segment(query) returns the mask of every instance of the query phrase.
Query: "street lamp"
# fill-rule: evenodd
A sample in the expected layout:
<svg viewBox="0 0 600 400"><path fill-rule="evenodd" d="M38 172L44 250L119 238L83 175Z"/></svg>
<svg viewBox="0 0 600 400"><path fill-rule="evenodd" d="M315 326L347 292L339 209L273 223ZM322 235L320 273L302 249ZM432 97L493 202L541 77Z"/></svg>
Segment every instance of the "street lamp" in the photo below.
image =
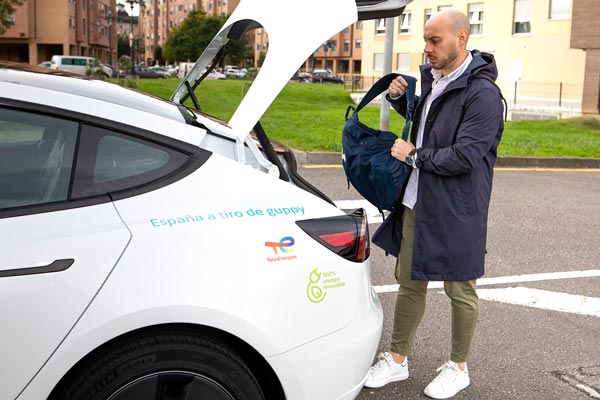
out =
<svg viewBox="0 0 600 400"><path fill-rule="evenodd" d="M132 69L131 72L133 73L134 58L134 54L133 37L134 39L133 30L133 9L136 4L141 8L145 8L145 0L123 0L128 4L129 4L131 9L130 18L130 32L129 36L130 52L130 61L132 65ZM139 17L138 18L138 25L139 23ZM138 15L139 16L139 12Z"/></svg>

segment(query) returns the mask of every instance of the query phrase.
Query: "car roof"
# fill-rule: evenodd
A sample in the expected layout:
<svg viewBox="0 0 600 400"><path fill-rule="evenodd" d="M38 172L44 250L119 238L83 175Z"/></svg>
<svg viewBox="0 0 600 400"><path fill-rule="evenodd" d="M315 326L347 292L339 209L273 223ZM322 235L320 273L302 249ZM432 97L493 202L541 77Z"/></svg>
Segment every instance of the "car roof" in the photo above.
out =
<svg viewBox="0 0 600 400"><path fill-rule="evenodd" d="M176 105L160 98L145 94L107 82L63 71L57 71L42 67L5 61L0 61L0 82L6 82L76 95L116 104L163 116L178 121L184 121L181 113Z"/></svg>

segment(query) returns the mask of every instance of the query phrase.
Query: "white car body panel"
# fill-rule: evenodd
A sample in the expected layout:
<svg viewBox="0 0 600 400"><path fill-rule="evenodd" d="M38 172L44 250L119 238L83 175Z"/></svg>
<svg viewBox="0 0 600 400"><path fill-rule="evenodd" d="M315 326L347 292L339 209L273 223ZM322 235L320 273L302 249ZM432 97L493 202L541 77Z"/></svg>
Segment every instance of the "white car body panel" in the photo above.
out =
<svg viewBox="0 0 600 400"><path fill-rule="evenodd" d="M310 54L323 43L323 38L331 37L357 20L356 7L353 0L313 1L303 2L302 7L292 7L284 1L276 0L264 0L257 2L241 1L226 24L225 28L236 21L244 19L254 20L260 23L269 34L269 50L259 73L249 91L231 119L228 123L240 137L244 138L266 110L279 93L281 89ZM289 32L303 32L299 35L289 35ZM306 21L310 21L310 29L306 29ZM273 58L271 54L277 54L277 59Z"/></svg>
<svg viewBox="0 0 600 400"><path fill-rule="evenodd" d="M380 336L382 311L370 284L361 288L358 283L370 281L370 260L358 264L347 261L332 253L316 253L313 249L317 243L297 227L291 232L289 221L343 214L340 210L308 193L279 181L274 184L267 175L248 168L240 169L236 179L223 186L218 171L230 168L233 161L213 155L206 165L185 179L142 196L117 201L113 204L131 232L132 238L126 252L86 312L57 352L19 399L33 399L41 393L36 385L54 381L65 373L64 366L70 366L89 351L113 337L142 327L176 322L198 324L220 329L241 338L266 358L273 357L272 367L283 374L291 368L281 355L299 348L294 354L297 362L311 364L316 355L299 349L316 338L332 335L332 344L340 340L334 332L344 331L353 320L352 331L371 328L373 337ZM342 358L352 358L362 369L337 378L319 377L331 388L347 387L349 379L356 383L365 376L365 358L371 359L377 341L372 339L365 348L363 333L354 336L344 333L357 352ZM344 285L330 291L322 303L314 304L306 295L312 269L335 274ZM293 260L272 261L267 259L277 257L264 241L276 241L285 236L295 237ZM204 220L161 225L160 220L202 216ZM330 399L322 393L308 397L296 396L292 390L289 398ZM276 214L275 209L296 207L296 213ZM225 218L221 216L239 210L244 216ZM202 205L196 203L198 189L205 194ZM219 187L221 196L212 196L209 190ZM265 219L278 219L281 227L276 223L263 224ZM312 390L301 385L302 378L297 384L302 392ZM223 243L223 248L215 252L214 243ZM239 191L249 194L240 202ZM310 348L316 346L324 352L323 345L309 344ZM243 299L244 307L240 307L239 298ZM245 219L246 224L239 224L239 219ZM277 216L269 216L269 208ZM236 237L247 238L240 242Z"/></svg>
<svg viewBox="0 0 600 400"><path fill-rule="evenodd" d="M3 235L0 246L2 257L0 271L42 266L61 259L74 259L75 263L65 271L49 274L26 275L0 278L0 313L2 320L0 331L0 362L2 366L0 377L1 398L15 398L22 389L52 354L81 316L120 257L130 238L129 233L111 203L69 210L4 219L0 219L0 232L11 232ZM103 247L90 246L90 243L104 243ZM10 365L9 371L4 369Z"/></svg>

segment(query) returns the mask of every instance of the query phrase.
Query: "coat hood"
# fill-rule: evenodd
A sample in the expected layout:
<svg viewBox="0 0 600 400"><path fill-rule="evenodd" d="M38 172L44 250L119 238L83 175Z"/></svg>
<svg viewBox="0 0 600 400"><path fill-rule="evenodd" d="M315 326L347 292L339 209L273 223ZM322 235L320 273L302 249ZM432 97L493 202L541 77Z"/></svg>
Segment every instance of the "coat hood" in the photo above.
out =
<svg viewBox="0 0 600 400"><path fill-rule="evenodd" d="M474 76L484 77L492 81L496 80L498 76L498 71L494 56L491 53L481 52L478 50L472 50L471 53L473 60L467 69L466 74Z"/></svg>

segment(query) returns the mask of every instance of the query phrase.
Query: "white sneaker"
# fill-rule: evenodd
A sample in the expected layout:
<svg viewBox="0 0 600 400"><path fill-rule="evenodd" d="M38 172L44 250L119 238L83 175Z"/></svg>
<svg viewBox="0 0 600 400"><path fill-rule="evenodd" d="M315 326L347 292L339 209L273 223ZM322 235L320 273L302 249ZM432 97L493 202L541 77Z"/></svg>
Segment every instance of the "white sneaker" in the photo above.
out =
<svg viewBox="0 0 600 400"><path fill-rule="evenodd" d="M460 391L469 386L470 382L467 368L465 363L465 370L461 371L455 363L451 361L448 361L436 371L441 371L435 379L425 388L424 393L429 397L436 399L445 399L450 398L457 394Z"/></svg>
<svg viewBox="0 0 600 400"><path fill-rule="evenodd" d="M364 386L370 388L379 388L389 383L399 381L405 380L409 377L408 366L408 358L406 357L403 364L396 363L393 359L392 355L388 352L384 352L379 354L377 363L371 367L367 376L367 379Z"/></svg>

